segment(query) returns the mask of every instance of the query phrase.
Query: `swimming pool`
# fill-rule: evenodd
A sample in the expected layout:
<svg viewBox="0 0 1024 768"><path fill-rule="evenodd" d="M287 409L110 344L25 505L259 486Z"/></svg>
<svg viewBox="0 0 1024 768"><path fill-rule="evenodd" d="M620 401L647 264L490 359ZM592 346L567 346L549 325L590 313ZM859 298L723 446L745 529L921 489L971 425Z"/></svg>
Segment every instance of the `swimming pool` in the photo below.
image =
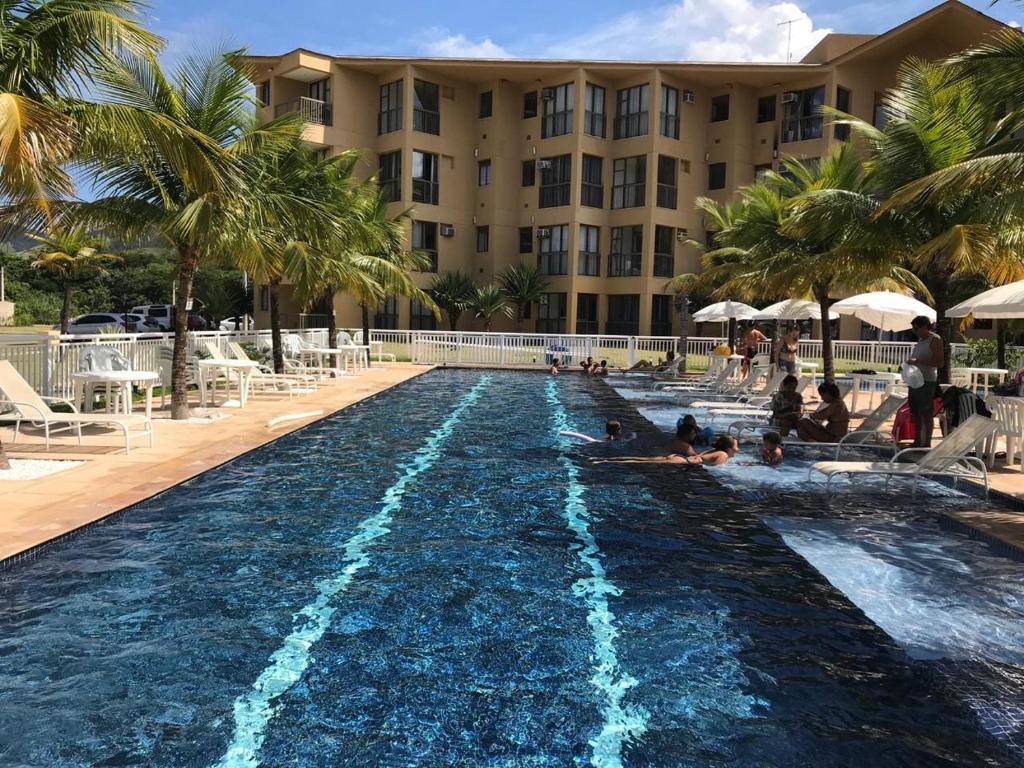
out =
<svg viewBox="0 0 1024 768"><path fill-rule="evenodd" d="M907 653L762 519L810 515L812 507L768 493L742 495L705 470L593 466L586 456L621 448L570 445L556 435L563 428L598 434L609 417L621 417L642 442L657 439L650 426L602 382L529 373L435 371L293 434L98 525L0 574L0 765L350 766L981 766L1012 764L1012 758L930 661ZM842 517L868 512L854 500Z"/></svg>

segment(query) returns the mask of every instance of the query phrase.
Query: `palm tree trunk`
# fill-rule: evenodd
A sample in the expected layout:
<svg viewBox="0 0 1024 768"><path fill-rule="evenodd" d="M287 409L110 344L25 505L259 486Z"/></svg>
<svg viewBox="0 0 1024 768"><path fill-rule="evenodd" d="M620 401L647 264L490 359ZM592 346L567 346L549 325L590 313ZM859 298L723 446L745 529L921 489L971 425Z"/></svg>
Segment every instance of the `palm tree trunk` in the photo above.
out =
<svg viewBox="0 0 1024 768"><path fill-rule="evenodd" d="M179 420L188 419L190 415L187 386L188 304L191 298L195 274L198 270L199 254L194 247L187 245L179 245L177 249L178 255L178 286L175 310L175 328L172 359L172 392L171 411L172 419Z"/></svg>
<svg viewBox="0 0 1024 768"><path fill-rule="evenodd" d="M948 305L947 298L949 275L938 275L934 289L930 287L934 299L936 314L936 331L943 341L943 363L938 372L938 383L943 384L949 383L950 377L950 363L952 326L950 319L945 316Z"/></svg>
<svg viewBox="0 0 1024 768"><path fill-rule="evenodd" d="M360 301L363 338L364 344L369 345L370 341L369 314L369 310L365 301ZM370 362L370 355L367 355L367 365L369 368Z"/></svg>
<svg viewBox="0 0 1024 768"><path fill-rule="evenodd" d="M823 377L825 381L834 382L835 378L835 372L833 354L831 323L829 319L829 286L817 286L814 291L815 297L819 304L822 319L821 324L823 368Z"/></svg>
<svg viewBox="0 0 1024 768"><path fill-rule="evenodd" d="M327 322L329 338L329 348L334 349L337 345L337 323L334 308L334 287L329 287L325 289L322 301L324 312L327 318Z"/></svg>
<svg viewBox="0 0 1024 768"><path fill-rule="evenodd" d="M680 307L679 311L680 319L679 348L678 353L682 359L677 369L682 373L686 374L687 364L688 336L689 313L688 302L688 295L684 293L679 296Z"/></svg>
<svg viewBox="0 0 1024 768"><path fill-rule="evenodd" d="M454 333L457 329L457 323L460 315L449 311L448 313L449 325L450 331Z"/></svg>
<svg viewBox="0 0 1024 768"><path fill-rule="evenodd" d="M516 303L516 333L522 333L523 319L523 305L519 303Z"/></svg>
<svg viewBox="0 0 1024 768"><path fill-rule="evenodd" d="M997 363L996 367L1002 369L1006 369L1007 326L1005 322L995 318L994 325L997 342Z"/></svg>
<svg viewBox="0 0 1024 768"><path fill-rule="evenodd" d="M62 305L60 317L61 334L67 334L70 320L71 300L71 287L70 283L66 282L62 286Z"/></svg>
<svg viewBox="0 0 1024 768"><path fill-rule="evenodd" d="M4 447L2 441L0 441L0 471L10 470L10 466L8 458Z"/></svg>
<svg viewBox="0 0 1024 768"><path fill-rule="evenodd" d="M736 318L729 318L727 326L727 338L726 342L730 347L734 354L738 353L736 346L737 324Z"/></svg>
<svg viewBox="0 0 1024 768"><path fill-rule="evenodd" d="M284 373L283 344L280 311L280 298L279 293L280 277L275 277L268 283L269 304L271 328L272 350L273 365L276 373Z"/></svg>

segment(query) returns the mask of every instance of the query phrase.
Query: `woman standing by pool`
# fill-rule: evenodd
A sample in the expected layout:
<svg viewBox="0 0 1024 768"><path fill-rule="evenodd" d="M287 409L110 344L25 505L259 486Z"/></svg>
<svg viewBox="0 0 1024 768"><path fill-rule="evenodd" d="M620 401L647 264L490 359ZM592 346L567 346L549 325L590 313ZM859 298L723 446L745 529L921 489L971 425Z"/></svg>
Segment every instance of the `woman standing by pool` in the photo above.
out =
<svg viewBox="0 0 1024 768"><path fill-rule="evenodd" d="M799 344L800 333L799 328L795 327L790 329L780 343L776 353L776 362L779 368L784 369L787 373L792 374L796 373L796 362Z"/></svg>
<svg viewBox="0 0 1024 768"><path fill-rule="evenodd" d="M944 347L941 337L932 332L932 322L927 316L917 316L911 323L912 328L918 339L907 362L921 371L924 380L922 386L909 389L909 406L915 422L915 447L931 447L934 420L934 400L937 387L938 369L944 365Z"/></svg>

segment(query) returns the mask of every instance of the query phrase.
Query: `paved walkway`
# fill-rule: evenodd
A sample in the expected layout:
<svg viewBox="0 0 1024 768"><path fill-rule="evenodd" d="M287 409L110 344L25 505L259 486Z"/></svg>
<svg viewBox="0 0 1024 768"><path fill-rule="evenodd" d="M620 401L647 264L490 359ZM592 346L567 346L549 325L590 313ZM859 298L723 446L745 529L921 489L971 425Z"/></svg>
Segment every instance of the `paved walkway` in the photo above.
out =
<svg viewBox="0 0 1024 768"><path fill-rule="evenodd" d="M134 441L131 453L125 456L123 440L109 432L89 430L81 447L70 432L57 435L48 453L34 431L12 444L13 429L0 427L0 437L12 458L51 458L84 460L84 464L32 481L0 481L0 561L76 529L147 498L296 429L429 370L425 367L399 363L375 366L356 377L327 381L314 394L293 397L256 394L243 409L210 409L228 416L204 423L172 422L165 413L155 413L155 448L149 449L145 440ZM268 428L268 421L278 416L315 411L324 413Z"/></svg>

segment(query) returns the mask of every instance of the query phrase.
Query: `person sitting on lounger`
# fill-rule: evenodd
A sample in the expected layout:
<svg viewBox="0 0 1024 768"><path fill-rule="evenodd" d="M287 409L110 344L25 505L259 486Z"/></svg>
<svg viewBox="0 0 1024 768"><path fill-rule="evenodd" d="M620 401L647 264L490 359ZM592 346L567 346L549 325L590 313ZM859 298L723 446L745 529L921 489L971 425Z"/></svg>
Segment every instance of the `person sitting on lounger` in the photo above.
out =
<svg viewBox="0 0 1024 768"><path fill-rule="evenodd" d="M762 439L763 441L760 456L762 462L770 466L776 466L783 463L782 438L778 432L771 431L765 433Z"/></svg>
<svg viewBox="0 0 1024 768"><path fill-rule="evenodd" d="M789 432L801 418L803 403L802 395L796 389L798 380L796 376L789 374L783 379L777 392L772 395L770 424L777 428L781 436L788 436Z"/></svg>
<svg viewBox="0 0 1024 768"><path fill-rule="evenodd" d="M824 382L817 388L822 403L815 412L800 419L796 424L797 432L801 440L808 442L819 442L834 443L846 435L848 431L850 418L849 410L840 396L839 388L833 382Z"/></svg>

